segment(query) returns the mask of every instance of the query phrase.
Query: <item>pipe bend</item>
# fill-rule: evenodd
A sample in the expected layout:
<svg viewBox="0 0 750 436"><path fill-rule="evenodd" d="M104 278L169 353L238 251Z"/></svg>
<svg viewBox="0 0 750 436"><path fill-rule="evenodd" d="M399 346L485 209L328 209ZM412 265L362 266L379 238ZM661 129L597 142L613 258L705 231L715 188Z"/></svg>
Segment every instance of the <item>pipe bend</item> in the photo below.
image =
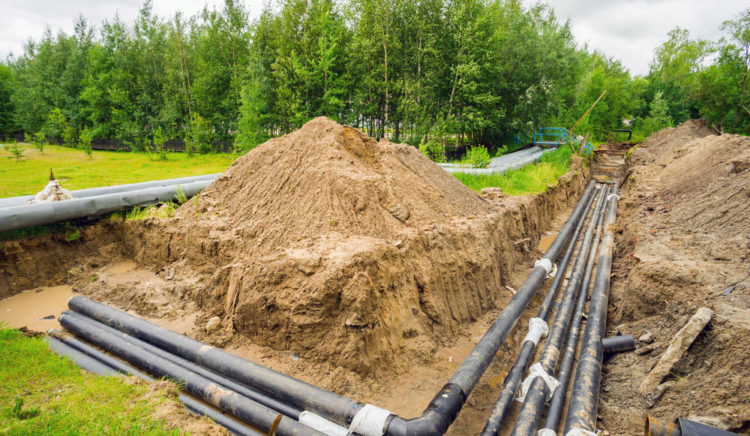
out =
<svg viewBox="0 0 750 436"><path fill-rule="evenodd" d="M443 435L455 419L462 407L466 399L466 395L460 387L452 383L448 383L438 392L422 415L416 418L406 420L393 414L386 424L384 434L388 436L436 436Z"/></svg>

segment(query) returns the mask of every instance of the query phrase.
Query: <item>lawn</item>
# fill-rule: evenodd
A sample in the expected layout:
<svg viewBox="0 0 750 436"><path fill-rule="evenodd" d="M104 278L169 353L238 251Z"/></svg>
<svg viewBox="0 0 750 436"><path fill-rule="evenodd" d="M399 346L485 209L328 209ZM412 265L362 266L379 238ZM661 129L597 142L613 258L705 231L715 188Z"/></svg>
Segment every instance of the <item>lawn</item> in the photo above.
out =
<svg viewBox="0 0 750 436"><path fill-rule="evenodd" d="M183 434L178 430L170 430L161 422L155 421L151 416L154 407L167 399L154 395L146 395L147 386L130 384L121 378L101 377L83 371L70 361L52 353L42 338L31 338L14 329L3 328L0 324L0 419L0 434L15 435L43 434L48 435L93 435L106 434L129 435L176 435Z"/></svg>
<svg viewBox="0 0 750 436"><path fill-rule="evenodd" d="M47 184L50 167L63 187L69 190L124 184L163 179L201 175L222 172L238 157L233 154L214 154L189 156L185 153L168 153L165 161L145 153L103 151L93 151L91 159L83 151L67 147L46 145L42 154L31 145L21 144L24 148L24 158L17 162L8 149L7 144L0 148L0 198L38 193Z"/></svg>
<svg viewBox="0 0 750 436"><path fill-rule="evenodd" d="M570 167L571 148L563 146L552 152L544 154L538 163L526 166L516 170L511 170L502 174L476 175L464 173L454 173L454 176L471 189L478 192L485 187L500 187L505 194L512 195L537 194L546 191L549 185L554 185L560 177L568 171Z"/></svg>

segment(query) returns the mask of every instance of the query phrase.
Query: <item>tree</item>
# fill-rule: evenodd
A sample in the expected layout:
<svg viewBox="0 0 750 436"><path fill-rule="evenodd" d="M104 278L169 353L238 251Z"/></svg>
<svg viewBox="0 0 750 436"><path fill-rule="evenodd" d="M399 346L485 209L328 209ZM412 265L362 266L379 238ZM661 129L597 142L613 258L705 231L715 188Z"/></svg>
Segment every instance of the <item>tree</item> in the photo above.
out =
<svg viewBox="0 0 750 436"><path fill-rule="evenodd" d="M152 154L157 154L160 160L167 160L167 155L164 146L167 141L167 137L163 133L161 127L157 127L154 131L152 136L152 140L153 148L151 151Z"/></svg>
<svg viewBox="0 0 750 436"><path fill-rule="evenodd" d="M16 85L13 71L6 65L0 64L0 138L6 138L14 131L16 126L15 121L15 108L13 102L13 95Z"/></svg>

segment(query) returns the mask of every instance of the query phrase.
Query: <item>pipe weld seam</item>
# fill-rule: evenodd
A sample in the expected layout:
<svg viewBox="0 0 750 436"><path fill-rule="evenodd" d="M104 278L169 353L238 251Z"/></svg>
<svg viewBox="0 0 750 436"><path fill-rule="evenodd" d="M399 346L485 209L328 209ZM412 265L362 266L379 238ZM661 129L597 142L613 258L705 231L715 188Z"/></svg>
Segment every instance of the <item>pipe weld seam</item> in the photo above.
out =
<svg viewBox="0 0 750 436"><path fill-rule="evenodd" d="M541 338L542 337L546 337L549 332L548 326L544 319L536 317L529 319L529 330L526 336L522 342L531 341L536 346Z"/></svg>
<svg viewBox="0 0 750 436"><path fill-rule="evenodd" d="M541 377L548 388L547 401L549 401L554 393L554 392L559 385L559 381L551 375L546 372L540 362L536 362L529 370L529 374L522 384L520 396L516 399L520 402L523 402L530 388L531 384L537 377Z"/></svg>
<svg viewBox="0 0 750 436"><path fill-rule="evenodd" d="M598 436L598 434L589 430L579 428L575 428L570 430L564 435L567 436Z"/></svg>
<svg viewBox="0 0 750 436"><path fill-rule="evenodd" d="M364 436L381 436L385 433L387 421L392 412L367 403L356 414L353 418L348 431Z"/></svg>
<svg viewBox="0 0 750 436"><path fill-rule="evenodd" d="M538 260L534 263L534 268L539 267L541 267L545 269L547 275L549 276L553 269L553 266L552 261L546 258L542 258Z"/></svg>

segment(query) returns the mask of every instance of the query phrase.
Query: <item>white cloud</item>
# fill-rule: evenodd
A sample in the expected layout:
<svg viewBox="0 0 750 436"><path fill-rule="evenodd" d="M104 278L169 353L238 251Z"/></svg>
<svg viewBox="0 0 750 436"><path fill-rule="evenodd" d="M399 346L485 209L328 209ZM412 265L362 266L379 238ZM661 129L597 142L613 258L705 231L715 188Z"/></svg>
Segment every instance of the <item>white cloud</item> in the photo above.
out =
<svg viewBox="0 0 750 436"><path fill-rule="evenodd" d="M555 9L557 17L562 20L570 20L572 33L580 44L587 43L591 49L597 49L620 60L633 75L643 75L647 73L654 50L666 40L668 32L678 26L689 30L692 38L717 39L721 36L720 26L723 21L734 18L749 5L745 1L739 0L708 1L704 0L554 0L549 3ZM533 1L525 0L526 5Z"/></svg>
<svg viewBox="0 0 750 436"><path fill-rule="evenodd" d="M71 34L74 28L74 22L79 15L83 15L90 24L98 28L105 19L111 19L117 13L124 22L131 23L137 16L144 1L137 0L1 0L0 5L0 59L5 59L10 52L17 56L23 53L23 46L29 38L40 40L48 24L54 35L60 31ZM199 12L206 4L210 8L223 6L223 0L153 0L153 13L161 17L172 17L177 10L182 11L185 16L191 16ZM246 5L251 17L258 17L263 7L263 0L246 0Z"/></svg>

